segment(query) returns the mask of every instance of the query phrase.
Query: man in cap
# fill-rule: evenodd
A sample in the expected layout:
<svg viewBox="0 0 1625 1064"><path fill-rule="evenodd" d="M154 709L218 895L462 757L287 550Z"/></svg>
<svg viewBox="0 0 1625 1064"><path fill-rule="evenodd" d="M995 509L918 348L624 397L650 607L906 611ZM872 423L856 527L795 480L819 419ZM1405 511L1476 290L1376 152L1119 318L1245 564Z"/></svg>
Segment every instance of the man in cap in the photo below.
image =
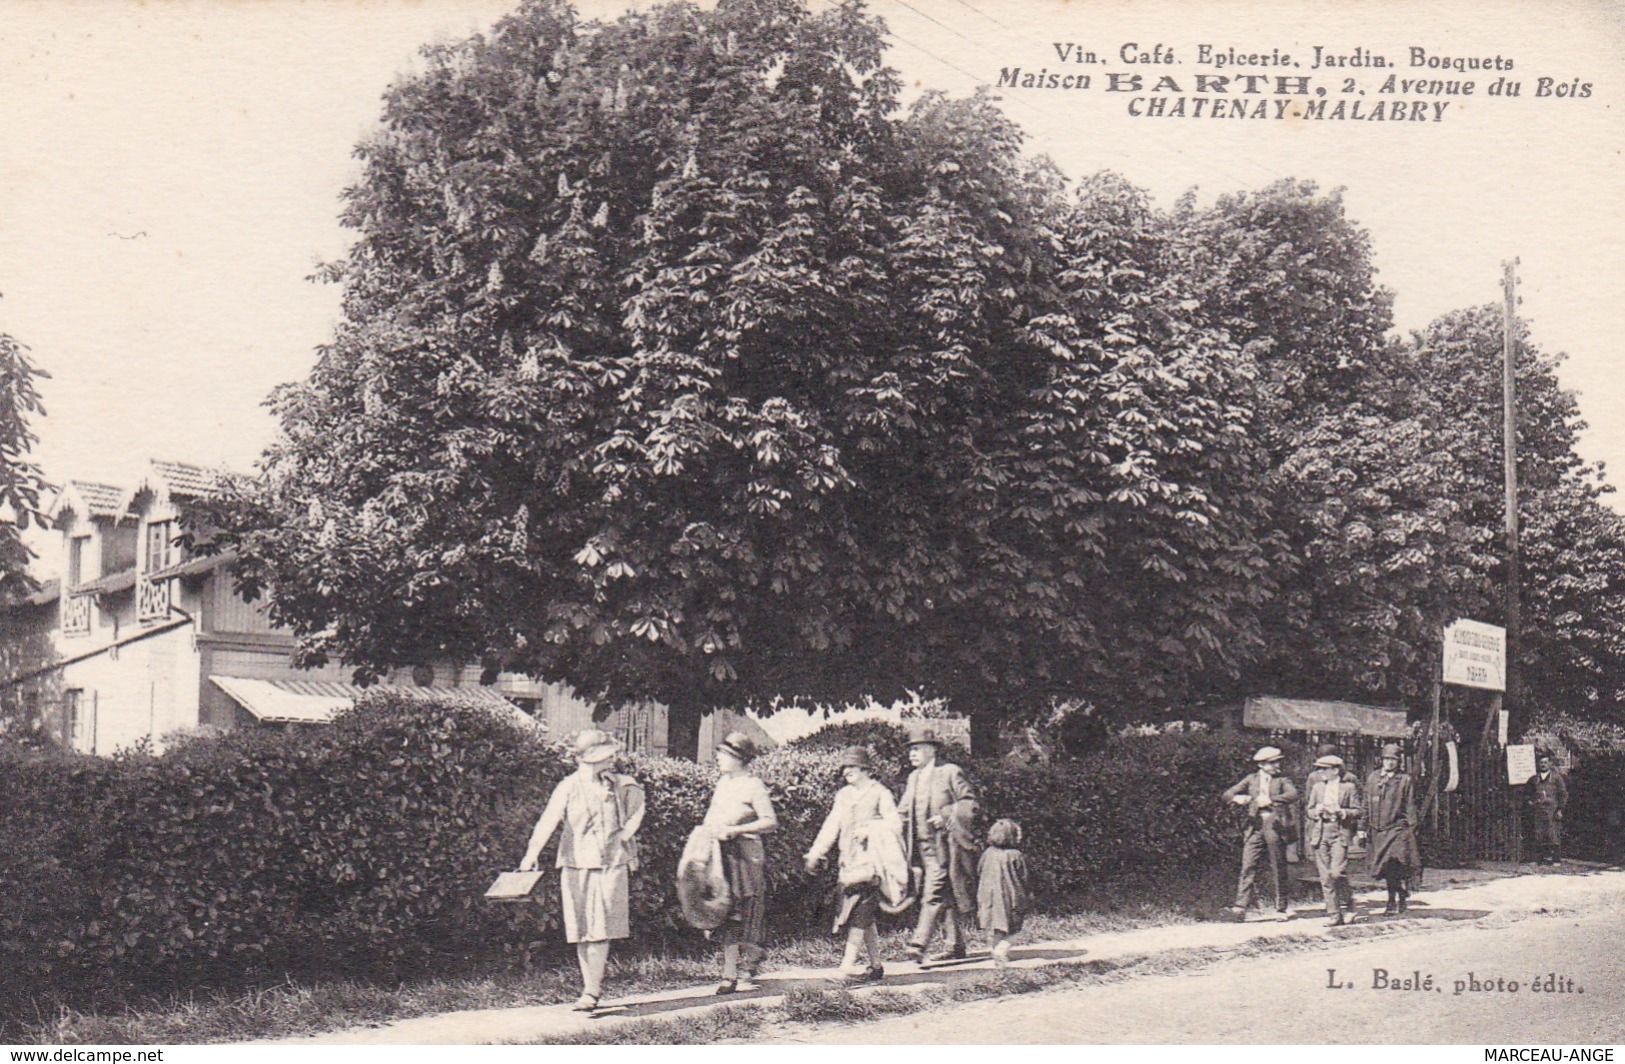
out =
<svg viewBox="0 0 1625 1064"><path fill-rule="evenodd" d="M1555 768L1551 753L1543 750L1538 755L1537 774L1530 782L1530 811L1532 823L1532 836L1538 864L1560 864L1561 832L1563 811L1568 801L1568 788L1563 774Z"/></svg>
<svg viewBox="0 0 1625 1064"><path fill-rule="evenodd" d="M1415 833L1418 817L1413 781L1409 775L1399 770L1401 747L1389 742L1381 750L1381 767L1371 774L1366 781L1360 835L1369 837L1367 858L1370 874L1387 882L1387 902L1384 912L1389 915L1406 912L1408 895L1404 882L1420 871L1421 861Z"/></svg>
<svg viewBox="0 0 1625 1064"><path fill-rule="evenodd" d="M1346 924L1345 909L1352 914L1353 900L1347 873L1348 852L1360 815L1359 787L1352 776L1344 775L1342 758L1335 753L1325 753L1315 761L1315 772L1311 773L1306 812L1308 823L1306 842L1314 854L1328 916L1333 927Z"/></svg>
<svg viewBox="0 0 1625 1064"><path fill-rule="evenodd" d="M1244 920L1253 899L1260 857L1268 857L1277 920L1287 919L1287 875L1283 834L1298 796L1296 786L1280 773L1283 752L1272 746L1265 746L1254 755L1256 770L1225 792L1224 800L1245 809L1247 815L1236 901L1232 909L1238 920Z"/></svg>
<svg viewBox="0 0 1625 1064"><path fill-rule="evenodd" d="M908 753L912 767L899 807L904 829L904 844L910 867L920 869L920 917L906 953L915 962L924 959L939 920L946 924L947 950L931 958L938 962L966 957L965 923L974 921L977 910L977 854L979 847L975 826L977 807L974 790L958 766L940 761L942 741L935 729L925 728L914 733Z"/></svg>

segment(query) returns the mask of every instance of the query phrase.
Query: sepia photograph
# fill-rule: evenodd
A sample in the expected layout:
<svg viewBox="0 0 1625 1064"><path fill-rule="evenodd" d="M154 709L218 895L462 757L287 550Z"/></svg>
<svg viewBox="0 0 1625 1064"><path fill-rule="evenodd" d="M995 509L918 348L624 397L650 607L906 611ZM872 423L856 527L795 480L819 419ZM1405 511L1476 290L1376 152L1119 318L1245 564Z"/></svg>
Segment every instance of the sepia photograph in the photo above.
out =
<svg viewBox="0 0 1625 1064"><path fill-rule="evenodd" d="M1617 1061L1625 1024L1625 422L1625 8L1612 0L93 0L0 0L0 922L0 1038L16 1061L155 1061L411 1047L949 1045L1291 1047L1383 1046L1402 1060L1467 1046L1473 1061Z"/></svg>

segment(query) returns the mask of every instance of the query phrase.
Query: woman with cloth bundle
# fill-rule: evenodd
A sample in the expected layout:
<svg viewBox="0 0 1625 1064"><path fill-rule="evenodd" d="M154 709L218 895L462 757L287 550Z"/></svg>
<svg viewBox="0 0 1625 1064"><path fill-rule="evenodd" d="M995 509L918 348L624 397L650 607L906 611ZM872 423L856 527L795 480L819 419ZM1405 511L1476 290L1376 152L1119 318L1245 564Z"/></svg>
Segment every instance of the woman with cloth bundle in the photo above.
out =
<svg viewBox="0 0 1625 1064"><path fill-rule="evenodd" d="M746 770L758 753L755 743L741 731L728 734L716 749L716 760L721 774L701 826L708 827L721 846L721 855L732 906L725 923L707 935L724 945L724 972L718 995L758 990L753 978L764 953L767 880L763 835L776 830L778 823L768 790L761 780Z"/></svg>
<svg viewBox="0 0 1625 1064"><path fill-rule="evenodd" d="M879 983L884 977L875 918L883 894L895 899L907 891L908 868L904 855L902 822L892 793L872 777L872 759L866 747L853 746L842 752L840 763L845 785L838 790L831 810L804 859L809 875L832 847L839 843L839 876L843 900L832 930L848 937L841 968L846 984ZM868 968L858 966L860 949L867 951Z"/></svg>
<svg viewBox="0 0 1625 1064"><path fill-rule="evenodd" d="M535 871L541 851L561 825L556 864L560 872L563 919L567 941L576 944L578 961L583 979L583 993L574 1006L577 1011L595 1010L603 994L603 977L612 940L629 937L629 874L636 862L635 836L644 818L644 791L633 777L613 773L616 742L602 730L586 729L577 736L571 749L579 767L556 786L535 826L519 869Z"/></svg>

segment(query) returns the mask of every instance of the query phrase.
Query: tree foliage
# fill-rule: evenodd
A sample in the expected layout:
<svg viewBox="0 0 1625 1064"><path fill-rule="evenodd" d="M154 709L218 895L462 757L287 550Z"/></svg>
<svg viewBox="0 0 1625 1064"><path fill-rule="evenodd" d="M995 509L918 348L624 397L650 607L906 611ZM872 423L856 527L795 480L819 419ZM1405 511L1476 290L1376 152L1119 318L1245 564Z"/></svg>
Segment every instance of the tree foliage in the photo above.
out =
<svg viewBox="0 0 1625 1064"><path fill-rule="evenodd" d="M309 379L276 395L283 430L260 481L205 516L238 551L243 585L299 636L302 661L343 660L365 675L427 658L458 657L565 681L606 703L652 697L671 705L680 750L702 708L929 692L989 723L1067 696L1143 710L1262 688L1410 698L1446 614L1492 617L1497 569L1495 323L1471 311L1397 342L1365 232L1346 217L1340 195L1297 180L1162 212L1121 177L1099 174L1071 188L984 94L958 100L928 91L904 109L879 22L854 1L815 14L796 0L728 0L709 11L671 2L606 23L582 23L560 0L532 0L486 35L426 50L426 69L393 86L344 209L357 243L327 274L344 285L344 317ZM1596 500L1601 480L1574 457L1575 412L1547 357L1527 345L1522 419L1529 437L1530 524L1558 537L1531 552L1533 607L1571 639L1536 649L1594 699L1610 697L1618 627L1606 618L1618 532Z"/></svg>
<svg viewBox="0 0 1625 1064"><path fill-rule="evenodd" d="M1248 491L1247 406L1235 398L1247 368L1166 268L1171 242L1139 192L1104 178L1067 200L1052 168L1022 158L1020 132L982 96L956 101L930 92L901 112L877 22L852 4L816 16L794 3L751 0L704 11L670 4L607 24L579 25L564 5L532 3L484 37L428 51L429 69L391 90L382 131L360 148L366 175L347 195L346 220L360 235L351 256L331 270L345 284L345 319L309 381L277 396L283 428L264 486L227 517L248 588L274 587L273 614L300 635L306 661L336 655L367 670L448 653L567 681L602 698L657 697L681 713L781 696L894 698L910 684L1001 711L1082 682L1120 690L1126 662L1162 661L1152 692L1172 694L1215 663L1234 670L1252 642L1246 605L1266 589Z"/></svg>
<svg viewBox="0 0 1625 1064"><path fill-rule="evenodd" d="M35 585L27 570L32 554L21 536L31 523L44 521L40 506L45 484L41 470L29 454L37 439L29 423L44 412L35 382L49 375L32 363L26 347L0 331L0 604L33 590Z"/></svg>

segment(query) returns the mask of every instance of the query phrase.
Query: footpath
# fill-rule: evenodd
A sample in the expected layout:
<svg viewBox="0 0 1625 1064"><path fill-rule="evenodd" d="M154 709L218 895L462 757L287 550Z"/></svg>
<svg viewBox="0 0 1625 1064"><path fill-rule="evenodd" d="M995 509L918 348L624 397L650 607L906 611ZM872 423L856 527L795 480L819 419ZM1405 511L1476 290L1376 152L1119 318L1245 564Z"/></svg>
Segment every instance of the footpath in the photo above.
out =
<svg viewBox="0 0 1625 1064"><path fill-rule="evenodd" d="M1420 933L1462 922L1500 923L1625 892L1625 871L1569 862L1561 874L1516 874L1516 865L1476 872L1430 871L1428 888L1414 897L1407 915L1381 916L1382 892L1357 892L1356 900L1369 915L1348 929L1329 927L1321 907L1301 901L1284 922L1252 916L1245 922L1204 922L1105 932L1068 940L1019 943L1011 953L1011 969L1115 960L1194 948L1224 951L1260 941L1299 935L1324 938L1328 945L1365 933L1360 928L1379 924L1397 934ZM788 992L802 985L829 988L838 984L831 969L792 969L762 973L758 991L717 997L714 982L623 998L606 997L604 1010L594 1014L575 1013L568 1004L462 1011L404 1020L384 1025L254 1044L340 1044L445 1045L526 1043L638 1020L694 1016L722 1007L779 1005ZM858 996L887 992L917 992L983 976L995 969L990 956L973 953L967 961L939 967L887 960L885 982L852 990ZM1434 885L1435 879L1468 881Z"/></svg>

